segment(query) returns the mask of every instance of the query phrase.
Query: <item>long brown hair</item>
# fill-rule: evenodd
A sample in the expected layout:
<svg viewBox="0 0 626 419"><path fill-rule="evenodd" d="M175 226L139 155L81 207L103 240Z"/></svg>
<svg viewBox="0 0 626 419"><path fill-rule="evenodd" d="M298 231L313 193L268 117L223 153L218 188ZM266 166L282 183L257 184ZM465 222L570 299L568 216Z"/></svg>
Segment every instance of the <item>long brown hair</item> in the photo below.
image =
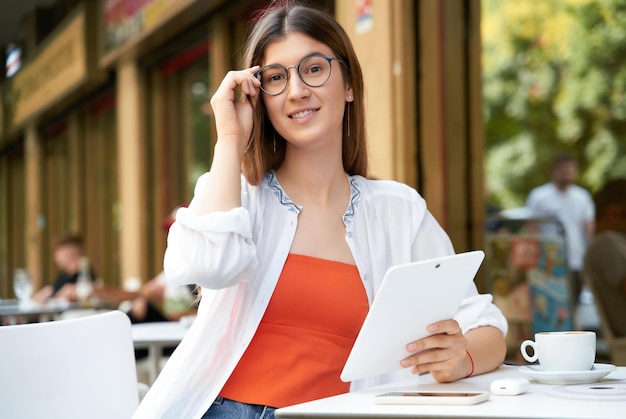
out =
<svg viewBox="0 0 626 419"><path fill-rule="evenodd" d="M340 62L340 66L345 84L351 87L354 101L345 103L342 142L342 156L344 169L348 174L367 176L367 154L364 103L364 87L361 67L348 35L335 19L326 12L301 5L296 2L288 1L271 7L261 12L246 43L243 56L243 69L261 64L267 47L273 41L286 36L290 32L299 32L328 46ZM259 100L254 111L254 123L249 145L244 154L242 166L244 175L249 183L258 185L268 170L279 168L285 157L286 142L275 130L268 117L263 101Z"/></svg>

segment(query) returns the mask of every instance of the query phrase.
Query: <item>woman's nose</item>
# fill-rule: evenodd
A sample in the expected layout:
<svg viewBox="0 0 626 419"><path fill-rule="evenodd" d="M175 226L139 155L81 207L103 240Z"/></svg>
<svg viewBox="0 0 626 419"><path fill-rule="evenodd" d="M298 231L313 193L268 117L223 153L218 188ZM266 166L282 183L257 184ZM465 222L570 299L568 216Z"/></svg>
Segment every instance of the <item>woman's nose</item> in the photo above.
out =
<svg viewBox="0 0 626 419"><path fill-rule="evenodd" d="M301 78L298 72L297 68L289 68L289 79L287 89L287 94L289 99L293 99L295 100L307 97L310 93L310 88Z"/></svg>

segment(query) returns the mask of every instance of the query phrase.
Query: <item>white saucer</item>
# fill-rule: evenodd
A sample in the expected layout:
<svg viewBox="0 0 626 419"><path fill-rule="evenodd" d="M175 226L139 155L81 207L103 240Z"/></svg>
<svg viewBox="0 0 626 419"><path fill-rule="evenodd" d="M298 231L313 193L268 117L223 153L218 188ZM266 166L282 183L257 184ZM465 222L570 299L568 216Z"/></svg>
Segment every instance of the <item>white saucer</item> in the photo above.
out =
<svg viewBox="0 0 626 419"><path fill-rule="evenodd" d="M615 380L606 380L601 383L589 384L553 386L547 394L554 396L582 400L591 400L626 401L626 383Z"/></svg>
<svg viewBox="0 0 626 419"><path fill-rule="evenodd" d="M538 382L546 384L555 384L559 385L566 384L575 384L592 383L597 381L616 369L615 365L607 364L601 364L595 363L591 370L579 371L545 371L538 365L533 365L520 367L519 370L523 375Z"/></svg>

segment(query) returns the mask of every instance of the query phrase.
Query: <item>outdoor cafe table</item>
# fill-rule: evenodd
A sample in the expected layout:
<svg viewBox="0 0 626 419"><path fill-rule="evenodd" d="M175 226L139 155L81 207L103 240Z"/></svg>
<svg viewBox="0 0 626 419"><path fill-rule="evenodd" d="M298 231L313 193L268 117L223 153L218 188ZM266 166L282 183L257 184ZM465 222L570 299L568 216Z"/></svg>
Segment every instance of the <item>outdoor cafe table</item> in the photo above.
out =
<svg viewBox="0 0 626 419"><path fill-rule="evenodd" d="M4 299L0 301L0 325L12 325L22 323L27 319L35 318L39 321L47 321L55 318L60 314L70 308L70 304L66 301L58 301L52 300L42 304L32 301L25 304L20 304L16 299Z"/></svg>
<svg viewBox="0 0 626 419"><path fill-rule="evenodd" d="M153 383L160 371L160 360L163 348L177 346L185 335L189 327L185 324L179 321L168 321L164 322L152 322L133 324L131 327L132 336L135 349L148 349L148 364L150 384Z"/></svg>
<svg viewBox="0 0 626 419"><path fill-rule="evenodd" d="M531 380L528 391L518 396L490 395L489 400L475 405L377 405L372 402L374 396L391 391L458 391L462 392L489 391L491 382L496 379L522 376L518 366L503 366L491 373L460 380L454 383L445 384L437 383L430 375L414 376L405 381L322 399L277 410L276 417L280 419L365 418L455 418L544 419L609 419L626 418L626 367L619 367L598 382L586 384L561 385L541 384Z"/></svg>

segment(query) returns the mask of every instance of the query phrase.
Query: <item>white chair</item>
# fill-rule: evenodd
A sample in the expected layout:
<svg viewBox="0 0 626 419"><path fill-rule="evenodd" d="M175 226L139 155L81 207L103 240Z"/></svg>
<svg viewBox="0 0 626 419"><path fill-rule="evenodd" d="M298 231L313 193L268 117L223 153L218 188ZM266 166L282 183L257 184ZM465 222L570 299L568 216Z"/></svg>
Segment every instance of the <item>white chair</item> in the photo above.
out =
<svg viewBox="0 0 626 419"><path fill-rule="evenodd" d="M0 327L0 416L4 418L27 418L102 419L131 418L139 403L138 387L130 322L127 316L119 311L111 311L106 313L66 320Z"/></svg>
<svg viewBox="0 0 626 419"><path fill-rule="evenodd" d="M613 331L608 315L598 293L595 289L594 280L587 273L582 276L585 283L589 288L593 294L597 312L600 319L600 324L602 336L605 340L609 348L611 360L613 364L622 366L626 365L626 337L617 337Z"/></svg>

